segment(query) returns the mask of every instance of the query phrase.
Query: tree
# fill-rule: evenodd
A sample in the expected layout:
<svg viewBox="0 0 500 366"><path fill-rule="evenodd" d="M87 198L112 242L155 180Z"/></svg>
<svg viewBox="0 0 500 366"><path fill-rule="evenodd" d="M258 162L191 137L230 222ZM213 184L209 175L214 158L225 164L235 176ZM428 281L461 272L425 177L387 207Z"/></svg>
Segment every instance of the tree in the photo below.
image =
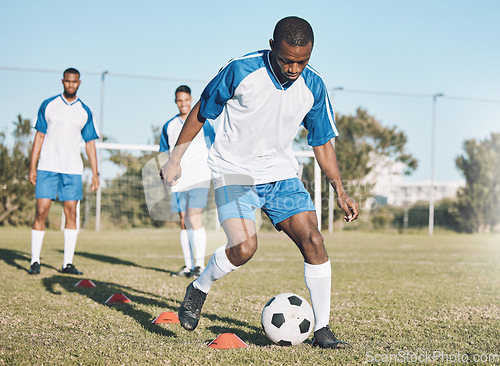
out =
<svg viewBox="0 0 500 366"><path fill-rule="evenodd" d="M405 168L404 173L409 174L417 168L417 160L405 150L407 138L404 132L398 131L396 127L385 127L364 109L358 108L354 115L342 115L335 121L340 134L335 140L335 149L339 167L345 187L349 194L358 201L364 200L370 193L371 185L360 184L374 166L389 158L393 161L404 163ZM311 162L303 168L303 180L313 182L313 166ZM307 130L302 130L295 142L297 146L304 146ZM322 187L328 187L329 182L323 177ZM339 213L334 216L339 219L344 216L336 206ZM322 215L325 219L328 215Z"/></svg>
<svg viewBox="0 0 500 366"><path fill-rule="evenodd" d="M0 225L30 225L34 218L34 187L29 182L27 178L29 167L31 148L31 123L29 119L23 119L19 114L16 122L13 122L15 126L14 137L14 145L11 152L5 143L5 134L0 133L0 170L2 173L0 177Z"/></svg>
<svg viewBox="0 0 500 366"><path fill-rule="evenodd" d="M500 133L492 133L489 139L481 141L477 141L473 139L465 141L464 146L464 154L457 157L456 162L457 167L462 171L466 181L466 186L458 191L457 208L459 214L460 226L463 231L472 233L477 232L481 232L495 229L500 222Z"/></svg>
<svg viewBox="0 0 500 366"><path fill-rule="evenodd" d="M406 166L405 174L409 174L416 169L418 161L411 154L405 153L405 147L407 142L407 138L404 132L397 130L396 126L390 127L385 127L365 110L361 108L357 108L355 116L348 115L340 116L337 121L337 127L341 133L335 140L337 157L342 174L344 179L353 180L358 180L364 178L370 171L373 164L370 159L381 157L389 157L396 161L401 162Z"/></svg>

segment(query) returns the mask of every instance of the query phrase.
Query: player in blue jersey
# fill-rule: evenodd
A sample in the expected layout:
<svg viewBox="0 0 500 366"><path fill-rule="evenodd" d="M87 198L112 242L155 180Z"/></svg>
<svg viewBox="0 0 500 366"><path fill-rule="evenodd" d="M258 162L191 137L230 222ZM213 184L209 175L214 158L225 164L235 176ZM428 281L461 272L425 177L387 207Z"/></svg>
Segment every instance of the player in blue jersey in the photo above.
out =
<svg viewBox="0 0 500 366"><path fill-rule="evenodd" d="M183 171L183 176L175 187L172 187L172 212L178 212L181 226L180 239L185 265L180 271L171 274L175 277L198 277L205 267L204 263L206 243L206 233L202 223L202 210L206 207L211 178L210 169L207 164L208 151L215 137L214 131L210 123L205 123L202 130L197 134L189 148L186 152L181 163ZM160 151L169 152L171 147L175 146L184 122L190 111L192 102L191 89L185 85L180 85L175 92L175 102L180 112L163 126L160 142Z"/></svg>
<svg viewBox="0 0 500 366"><path fill-rule="evenodd" d="M91 110L75 95L81 83L79 70L70 68L64 71L62 82L64 89L63 93L44 101L39 109L37 121L34 127L37 131L34 139L29 172L29 181L35 185L36 207L36 214L32 229L31 242L31 263L29 274L40 274L40 256L45 230L45 225L52 201L57 199L63 202L66 219L64 233L64 248L62 273L82 275L73 264L73 258L76 246L78 232L77 223L77 203L83 197L82 182L83 164L80 153L80 139L84 138L86 151L92 172L92 180L91 187L94 192L99 186L99 182L95 142L98 136Z"/></svg>
<svg viewBox="0 0 500 366"><path fill-rule="evenodd" d="M256 52L233 60L223 67L206 87L199 101L191 111L169 160L162 169L161 176L166 185L174 185L183 172L179 163L189 143L202 127L205 120L220 116L221 122L208 161L212 171L219 217L229 242L215 251L202 275L188 286L179 314L181 325L191 331L197 326L203 304L211 285L217 280L241 266L251 259L257 249L257 240L254 211L258 206L266 213L276 228L285 232L297 246L303 255L305 282L310 294L315 320L313 345L323 348L344 348L346 343L338 340L329 327L331 288L331 266L318 225L315 209L309 194L297 176L298 164L293 153L292 142L301 124L308 130L307 139L322 170L336 191L338 205L346 212L344 220L350 222L358 217L358 204L347 195L343 185L331 139L338 135L325 83L316 71L308 65L314 42L313 31L308 22L298 17L287 17L277 22L270 45L271 50Z"/></svg>

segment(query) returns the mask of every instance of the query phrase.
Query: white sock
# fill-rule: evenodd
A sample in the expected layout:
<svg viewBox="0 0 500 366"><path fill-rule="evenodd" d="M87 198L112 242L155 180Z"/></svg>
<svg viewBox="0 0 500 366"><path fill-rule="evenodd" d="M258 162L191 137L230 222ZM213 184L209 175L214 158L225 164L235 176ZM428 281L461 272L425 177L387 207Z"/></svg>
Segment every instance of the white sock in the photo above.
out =
<svg viewBox="0 0 500 366"><path fill-rule="evenodd" d="M202 227L201 229L195 230L193 232L193 245L195 257L195 266L200 266L198 267L204 268L205 251L206 245L206 232L204 228Z"/></svg>
<svg viewBox="0 0 500 366"><path fill-rule="evenodd" d="M189 270L193 268L192 265L192 259L190 243L190 239L188 234L188 230L185 230L185 229L180 231L180 237L181 247L185 263L185 265Z"/></svg>
<svg viewBox="0 0 500 366"><path fill-rule="evenodd" d="M330 260L320 265L313 265L304 262L304 276L306 285L309 291L315 318L315 322L314 331L321 329L329 324L330 306L331 294L331 273L332 275Z"/></svg>
<svg viewBox="0 0 500 366"><path fill-rule="evenodd" d="M35 263L36 262L40 263L40 255L44 237L45 231L33 230L31 232L31 264Z"/></svg>
<svg viewBox="0 0 500 366"><path fill-rule="evenodd" d="M63 268L66 268L67 265L73 263L73 258L76 246L76 243L79 230L77 229L64 229L64 249L63 264Z"/></svg>
<svg viewBox="0 0 500 366"><path fill-rule="evenodd" d="M197 289L203 292L208 293L212 284L217 280L236 269L240 266L234 266L229 260L225 252L226 247L225 245L218 248L212 256L208 262L207 266L198 279L193 282L193 286Z"/></svg>

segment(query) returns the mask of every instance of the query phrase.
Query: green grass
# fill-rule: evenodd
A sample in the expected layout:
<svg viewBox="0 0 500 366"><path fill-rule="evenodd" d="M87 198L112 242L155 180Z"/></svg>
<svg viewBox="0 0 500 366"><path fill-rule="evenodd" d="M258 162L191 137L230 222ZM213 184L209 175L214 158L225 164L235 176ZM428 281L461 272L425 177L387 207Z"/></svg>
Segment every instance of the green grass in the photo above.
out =
<svg viewBox="0 0 500 366"><path fill-rule="evenodd" d="M338 351L311 348L311 336L303 345L281 348L270 343L260 328L260 312L269 298L281 292L293 292L310 299L303 279L303 265L299 252L284 234L273 232L259 232L259 251L248 264L214 284L205 304L199 327L193 332L187 332L177 324L151 324L152 320L163 311L177 311L189 280L169 277L169 272L181 268L182 262L177 230L158 229L93 232L85 231L80 234L74 263L84 274L83 278L60 274L63 246L62 233L55 230L47 231L42 252L42 274L29 277L30 229L2 228L0 232L0 364L12 365L73 364L121 365L148 364L173 365L356 365L398 354L408 358L442 351L443 356L466 355L471 361L475 355L500 355L500 235L471 236L440 233L431 238L425 235L372 234L353 232L325 234L325 240L333 265L331 325L340 338L352 344L353 349ZM244 349L214 350L206 345L220 334L229 332L236 334L250 346ZM133 301L127 304L104 304L113 293L123 293ZM225 241L222 234L209 233L209 249L213 250ZM80 278L92 279L97 288L74 288ZM444 364L441 358L431 364Z"/></svg>

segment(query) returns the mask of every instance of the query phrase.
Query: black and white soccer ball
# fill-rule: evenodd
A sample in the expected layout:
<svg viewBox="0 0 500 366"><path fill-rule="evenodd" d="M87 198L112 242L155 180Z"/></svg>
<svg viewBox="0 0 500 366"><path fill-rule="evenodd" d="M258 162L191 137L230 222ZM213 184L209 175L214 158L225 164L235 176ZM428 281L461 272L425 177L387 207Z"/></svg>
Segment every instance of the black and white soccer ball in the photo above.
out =
<svg viewBox="0 0 500 366"><path fill-rule="evenodd" d="M300 296L292 293L282 293L271 298L263 308L261 319L262 328L269 339L273 342L279 345L284 346L296 345L301 343L308 338L313 328L314 322L314 316L312 308L306 300Z"/></svg>

